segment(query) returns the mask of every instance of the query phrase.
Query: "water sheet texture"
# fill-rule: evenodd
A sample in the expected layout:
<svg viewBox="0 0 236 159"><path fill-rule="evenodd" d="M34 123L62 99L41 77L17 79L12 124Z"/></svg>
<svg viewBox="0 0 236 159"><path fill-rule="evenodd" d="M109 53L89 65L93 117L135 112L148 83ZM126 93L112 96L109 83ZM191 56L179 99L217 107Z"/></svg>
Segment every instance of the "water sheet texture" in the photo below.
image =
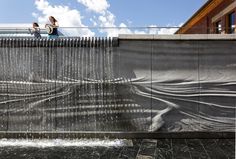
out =
<svg viewBox="0 0 236 159"><path fill-rule="evenodd" d="M163 132L199 131L235 131L236 85L236 41L230 40L127 40L119 40L119 46L113 46L112 39L93 38L89 39L69 39L47 40L23 39L1 39L0 41L0 131L31 131L35 132L54 131L90 131L99 132L103 131L110 132L116 131L127 132L133 131L138 132L152 132L156 131Z"/></svg>

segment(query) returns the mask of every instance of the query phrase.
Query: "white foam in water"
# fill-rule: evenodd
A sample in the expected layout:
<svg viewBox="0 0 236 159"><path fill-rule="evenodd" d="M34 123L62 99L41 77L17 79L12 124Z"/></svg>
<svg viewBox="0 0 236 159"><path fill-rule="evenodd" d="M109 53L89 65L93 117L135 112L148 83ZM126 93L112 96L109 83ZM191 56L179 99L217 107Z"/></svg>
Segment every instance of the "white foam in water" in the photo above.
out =
<svg viewBox="0 0 236 159"><path fill-rule="evenodd" d="M17 147L38 147L42 148L49 147L115 147L132 146L132 142L126 142L129 140L121 139L116 139L112 140L106 139L107 140L97 139L0 139L0 147L12 147L10 146Z"/></svg>

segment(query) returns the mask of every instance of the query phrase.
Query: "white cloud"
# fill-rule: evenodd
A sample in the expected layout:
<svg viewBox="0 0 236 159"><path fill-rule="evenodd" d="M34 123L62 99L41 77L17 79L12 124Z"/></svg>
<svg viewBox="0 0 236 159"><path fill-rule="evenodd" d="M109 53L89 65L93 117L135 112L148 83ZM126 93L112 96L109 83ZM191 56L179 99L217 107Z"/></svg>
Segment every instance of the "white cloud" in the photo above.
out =
<svg viewBox="0 0 236 159"><path fill-rule="evenodd" d="M18 27L18 29L21 28L28 28L32 27L32 24L30 23L0 23L0 27L3 28L13 28L17 29Z"/></svg>
<svg viewBox="0 0 236 159"><path fill-rule="evenodd" d="M76 0L83 5L89 10L91 10L97 13L98 15L98 17L96 17L90 18L90 20L93 24L95 26L99 27L98 30L101 33L105 33L107 37L108 36L111 37L118 36L118 34L133 33L128 29L126 24L122 23L119 24L119 28L115 23L116 19L115 15L108 10L110 6L110 4L106 1L108 0Z"/></svg>
<svg viewBox="0 0 236 159"><path fill-rule="evenodd" d="M109 37L115 37L119 35L120 34L130 34L132 33L130 29L128 29L127 25L123 23L120 23L120 24L118 27L115 23L115 18L114 14L113 14L109 11L104 11L106 12L102 15L100 15L97 19L97 24L99 25L100 29L99 31L102 33L107 33L105 34Z"/></svg>
<svg viewBox="0 0 236 159"><path fill-rule="evenodd" d="M122 23L119 25L119 34L131 34L132 32L127 26L126 24Z"/></svg>
<svg viewBox="0 0 236 159"><path fill-rule="evenodd" d="M178 29L176 28L162 28L158 30L157 33L157 34L164 35L170 35L175 33Z"/></svg>
<svg viewBox="0 0 236 159"><path fill-rule="evenodd" d="M148 28L148 34L158 34L158 32L159 30L157 25L150 25Z"/></svg>
<svg viewBox="0 0 236 159"><path fill-rule="evenodd" d="M87 7L87 9L95 12L98 13L102 14L103 13L110 7L110 4L105 0L77 0L78 2L82 4L86 7Z"/></svg>
<svg viewBox="0 0 236 159"><path fill-rule="evenodd" d="M33 11L32 15L34 18L38 18L38 14L34 12Z"/></svg>
<svg viewBox="0 0 236 159"><path fill-rule="evenodd" d="M37 9L40 13L32 13L32 15L38 19L39 23L44 23L42 24L48 23L48 17L52 15L59 21L59 27L83 27L78 29L73 28L63 28L62 30L66 35L73 36L95 36L95 32L107 36L117 36L120 34L174 34L178 28L160 28L156 25L150 25L150 27L137 29L137 28L128 27L128 25L124 23L116 24L116 16L111 12L109 10L110 5L107 0L77 0L77 2L85 6L89 10L93 11L95 13L90 17L85 17L92 23L93 27L99 27L95 29L93 33L92 28L87 28L87 26L82 23L83 17L79 11L75 9L72 9L65 5L54 5L50 4L48 0L35 0L35 4ZM131 21L127 23L132 23Z"/></svg>
<svg viewBox="0 0 236 159"><path fill-rule="evenodd" d="M116 25L116 16L108 10L110 6L110 4L105 0L76 0L83 5L89 10L91 10L99 14L98 17L89 18L93 25L99 27L99 29L100 33L104 33L108 36L117 36L120 34L174 34L177 29L178 28L158 28L157 25L150 25L149 27L140 29L130 28L124 23L120 23L119 25Z"/></svg>
<svg viewBox="0 0 236 159"><path fill-rule="evenodd" d="M36 7L41 14L38 17L39 24L40 23L44 23L44 24L48 23L48 17L50 16L54 16L58 21L60 27L82 27L84 27L79 29L63 28L62 31L62 32L69 36L94 36L95 33L90 30L83 24L82 23L82 16L81 16L79 11L74 9L70 9L68 6L56 5L50 5L50 3L46 0L36 0L35 3Z"/></svg>
<svg viewBox="0 0 236 159"><path fill-rule="evenodd" d="M136 30L132 32L135 34L147 34L147 32L142 30Z"/></svg>
<svg viewBox="0 0 236 159"><path fill-rule="evenodd" d="M167 25L167 27L165 28L160 28L157 32L157 34L162 34L166 35L169 34L170 35L175 33L179 28L180 27L184 24L182 23L181 22L178 26L172 25Z"/></svg>

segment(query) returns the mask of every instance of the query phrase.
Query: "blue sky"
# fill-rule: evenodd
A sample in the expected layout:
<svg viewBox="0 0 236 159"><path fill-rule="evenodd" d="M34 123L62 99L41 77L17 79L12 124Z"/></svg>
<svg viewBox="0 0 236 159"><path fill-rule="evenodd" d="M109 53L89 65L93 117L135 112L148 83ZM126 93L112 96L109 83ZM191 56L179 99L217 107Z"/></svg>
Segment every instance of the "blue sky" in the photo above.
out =
<svg viewBox="0 0 236 159"><path fill-rule="evenodd" d="M71 1L65 0L2 0L0 7L0 23L30 23L34 21L37 21L42 24L47 22L47 17L50 15L54 15L58 19L60 26L64 27L79 26L116 27L121 26L119 27L145 26L178 26L187 21L207 0L69 0ZM116 30L115 32L119 31L128 32L136 32L132 30ZM86 30L82 33L92 34L92 30ZM108 31L103 31L108 34Z"/></svg>

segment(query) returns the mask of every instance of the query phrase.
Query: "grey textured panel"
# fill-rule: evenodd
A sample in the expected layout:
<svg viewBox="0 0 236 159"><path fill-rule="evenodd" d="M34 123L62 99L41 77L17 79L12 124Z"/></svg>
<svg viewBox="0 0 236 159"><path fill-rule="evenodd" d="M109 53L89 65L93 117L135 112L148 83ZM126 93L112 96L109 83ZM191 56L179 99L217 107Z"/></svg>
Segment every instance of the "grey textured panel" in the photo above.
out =
<svg viewBox="0 0 236 159"><path fill-rule="evenodd" d="M198 69L198 54L197 41L157 41L153 43L152 71L152 79L153 109L160 112L155 115L159 119L155 122L163 122L162 131L195 131L199 130L199 124L192 121L198 121L198 103L199 99L198 94L199 94ZM157 125L158 123L154 124Z"/></svg>
<svg viewBox="0 0 236 159"><path fill-rule="evenodd" d="M236 47L234 40L160 40L119 40L119 47L114 47L114 42L110 39L85 40L75 39L44 40L40 41L16 39L18 40L0 39L0 131L19 132L31 131L36 132L48 131L53 132L87 131L98 132L177 132L186 131L193 132L212 131L219 132L228 131L233 132L235 128L235 107L236 103L235 90L235 69L236 57L235 53Z"/></svg>
<svg viewBox="0 0 236 159"><path fill-rule="evenodd" d="M201 123L201 129L212 131L235 131L235 119L236 97L236 47L235 49L236 43L235 41L228 42L222 41L215 41L214 43L210 41L199 41L199 64L200 86L200 90L199 115L201 119L199 122Z"/></svg>
<svg viewBox="0 0 236 159"><path fill-rule="evenodd" d="M125 114L121 114L121 120L123 120L127 126L125 129L128 131L152 131L152 114L153 108L152 110L151 78L151 70L152 42L147 40L145 43L141 41L120 41L119 46L114 53L114 64L115 62L114 69L116 79L120 79L117 85L117 92L119 95L119 99L123 100L122 105L119 109L125 110Z"/></svg>
<svg viewBox="0 0 236 159"><path fill-rule="evenodd" d="M9 104L5 102L8 101L8 84L4 82L1 82L0 88L1 94L2 92L0 100L1 104L1 110L2 110L0 114L0 130L2 131L6 131L8 128L7 122L8 118L8 111L7 111L9 106L7 105ZM7 81L8 79L6 71L7 63L6 59L7 59L8 54L6 50L6 48L0 48L0 60L1 76L0 76L2 81Z"/></svg>

